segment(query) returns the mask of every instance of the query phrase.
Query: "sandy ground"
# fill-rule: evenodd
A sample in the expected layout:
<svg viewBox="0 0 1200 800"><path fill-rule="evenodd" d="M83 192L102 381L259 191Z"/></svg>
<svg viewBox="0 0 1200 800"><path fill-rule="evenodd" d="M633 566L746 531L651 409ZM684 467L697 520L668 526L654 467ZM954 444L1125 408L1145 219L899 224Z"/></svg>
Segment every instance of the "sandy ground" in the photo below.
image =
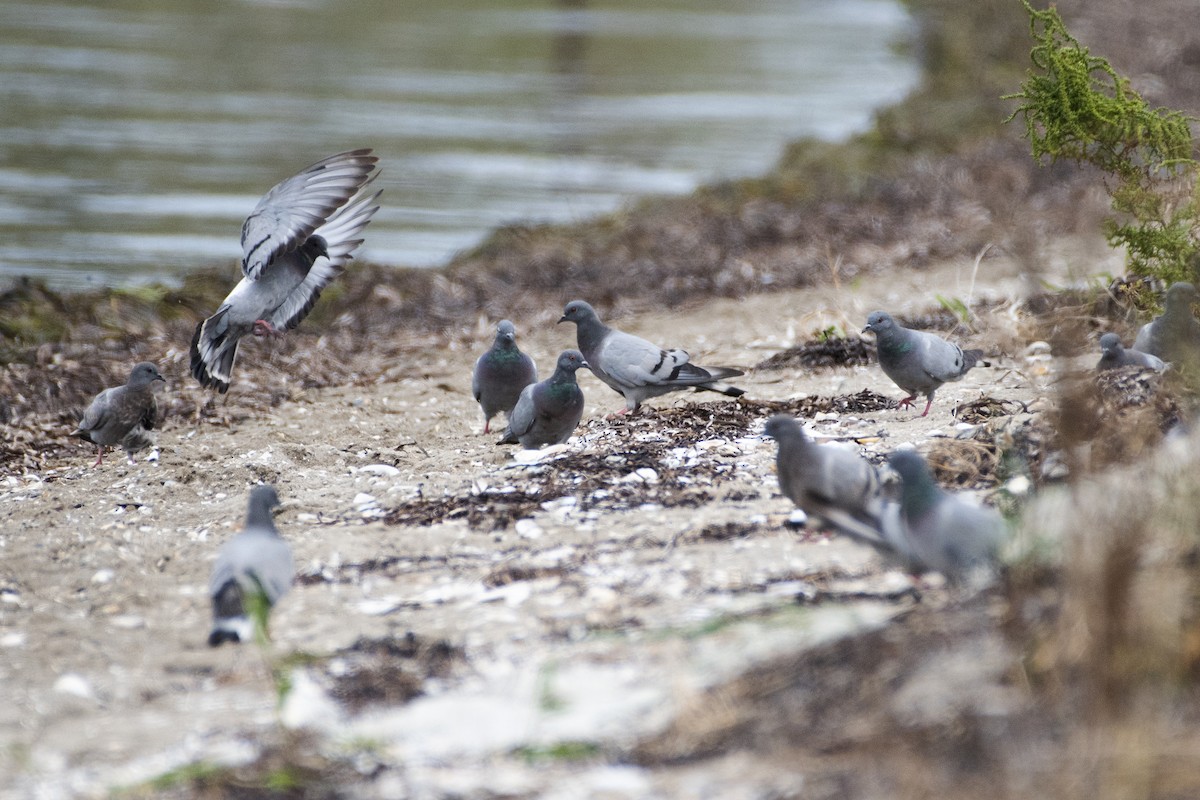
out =
<svg viewBox="0 0 1200 800"><path fill-rule="evenodd" d="M171 417L159 435L160 460L129 467L116 452L94 470L86 447L38 475L8 476L0 487L0 796L9 797L103 796L193 762L242 763L302 727L320 732L319 751L349 758L357 770L355 796L700 796L787 796L805 781L801 770L747 754L724 757L703 767L645 768L628 764L629 749L668 728L712 685L744 673L766 658L882 626L914 604L910 581L863 546L783 525L791 510L774 483L774 445L761 435L762 416L739 434L688 440L662 472L619 473L641 439L674 435L606 418L622 401L588 373L579 373L587 401L583 427L563 451L612 457L613 493L544 503L513 525L468 524L471 505L554 473L555 460L520 464L488 435L469 392L471 364L492 336L482 325L475 348L431 350L401 368L404 378L371 386L313 390L226 428ZM709 303L683 311L621 319L619 326L667 345L687 347L696 362L747 368L831 323L855 331L876 306L910 314L929 309L934 294L968 297L973 265L955 262L881 281ZM295 552L300 579L272 616L273 642L265 654L253 646L208 649L206 583L215 551L240 525L248 488L258 482L275 483L285 504L276 521ZM897 410L819 416L814 427L833 438L857 438L876 460L899 445L957 433L952 407L983 395L1032 403L1047 394L1049 376L1023 357L1019 319L1002 309L978 340L994 362L943 388L928 418ZM873 366L817 370L750 371L739 383L755 401L852 394L867 388L896 399L902 394ZM415 656L415 702L388 695L403 682L372 649L412 634L418 643L439 643L444 660ZM983 262L973 297L1016 298L1025 290L1013 264L995 256ZM547 371L556 352L574 344L573 327L528 330L517 320L520 345ZM429 525L383 523L383 513L461 497L460 509ZM279 712L267 662L296 663L293 691ZM734 403L714 395L680 394L649 402L648 417L679 406ZM1063 282L1083 263L1101 272L1091 240L1052 268ZM529 756L564 744L586 743L584 765ZM270 344L254 342L241 357L257 359ZM925 604L937 603L939 588L925 589Z"/></svg>

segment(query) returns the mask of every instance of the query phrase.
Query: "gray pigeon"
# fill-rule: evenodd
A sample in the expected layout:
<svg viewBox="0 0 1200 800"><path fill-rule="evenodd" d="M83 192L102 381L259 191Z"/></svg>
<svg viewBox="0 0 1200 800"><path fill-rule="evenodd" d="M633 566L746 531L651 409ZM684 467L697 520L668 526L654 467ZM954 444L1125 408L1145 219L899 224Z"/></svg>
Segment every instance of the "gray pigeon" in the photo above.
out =
<svg viewBox="0 0 1200 800"><path fill-rule="evenodd" d="M1097 365L1098 372L1130 366L1137 366L1162 371L1166 366L1164 362L1156 356L1133 349L1125 349L1118 335L1110 332L1103 335L1099 342L1102 351L1102 355Z"/></svg>
<svg viewBox="0 0 1200 800"><path fill-rule="evenodd" d="M153 393L154 382L165 381L153 363L141 362L133 368L125 385L104 390L97 395L86 410L72 435L91 442L97 446L97 458L93 466L101 465L104 447L119 444L123 447L131 464L135 463L133 456L135 452L153 445L152 430L159 421L157 401Z"/></svg>
<svg viewBox="0 0 1200 800"><path fill-rule="evenodd" d="M584 404L583 394L576 380L576 369L590 366L578 350L565 350L558 358L555 372L548 380L525 386L509 418L509 423L504 436L497 444L519 444L526 449L536 449L548 444L565 443L581 420Z"/></svg>
<svg viewBox="0 0 1200 800"><path fill-rule="evenodd" d="M197 326L191 345L191 372L201 385L225 393L228 389L240 339L246 335L281 335L297 326L311 310L323 289L341 273L354 250L364 241L360 235L380 206L373 204L381 192L362 192L378 159L370 149L357 149L326 158L276 185L260 201L243 225L241 241L243 250L242 269L244 275L215 313Z"/></svg>
<svg viewBox="0 0 1200 800"><path fill-rule="evenodd" d="M252 638L254 632L253 611L256 602L265 602L268 610L289 590L294 577L293 557L289 545L280 536L274 524L271 510L280 505L276 490L270 485L258 485L250 493L246 522L243 530L220 547L210 580L209 591L212 601L214 622L208 641L209 646L216 647L226 641L237 643Z"/></svg>
<svg viewBox="0 0 1200 800"><path fill-rule="evenodd" d="M834 526L851 524L856 520L874 538L870 527L880 516L883 504L878 474L870 463L849 449L838 445L819 445L807 436L801 424L794 418L781 414L770 417L765 426L765 433L777 441L777 475L781 491L807 514Z"/></svg>
<svg viewBox="0 0 1200 800"><path fill-rule="evenodd" d="M568 303L559 322L569 321L577 324L577 343L594 375L626 398L626 408L617 413L636 412L644 400L688 388L712 391L734 397L744 395L742 389L720 382L724 378L740 376L743 372L730 368L703 368L690 363L688 353L680 349L665 350L644 339L612 328L601 322L593 308L581 299Z"/></svg>
<svg viewBox="0 0 1200 800"><path fill-rule="evenodd" d="M881 536L893 552L913 571L939 571L951 580L960 580L979 568L991 567L1005 535L1005 522L995 510L977 505L944 491L937 486L925 460L914 450L900 450L889 456L889 464L901 477L900 502L886 504L879 526Z"/></svg>
<svg viewBox="0 0 1200 800"><path fill-rule="evenodd" d="M1194 361L1200 353L1200 325L1192 315L1191 305L1196 298L1196 290L1192 283L1178 282L1170 286L1166 294L1163 314L1140 328L1132 349L1150 354L1166 361L1188 364Z"/></svg>
<svg viewBox="0 0 1200 800"><path fill-rule="evenodd" d="M921 416L926 416L932 404L936 390L946 382L959 380L971 368L982 362L983 353L979 350L966 350L934 334L907 329L900 325L886 312L876 311L870 314L863 332L875 332L879 362L885 374L909 395L899 402L900 409L911 406L918 394L926 394L927 404Z"/></svg>
<svg viewBox="0 0 1200 800"><path fill-rule="evenodd" d="M515 328L510 320L502 320L497 326L496 336L492 347L477 359L474 369L472 383L472 394L481 407L485 418L484 434L490 433L490 419L500 412L510 414L524 388L537 381L537 369L532 359L518 348L515 342Z"/></svg>

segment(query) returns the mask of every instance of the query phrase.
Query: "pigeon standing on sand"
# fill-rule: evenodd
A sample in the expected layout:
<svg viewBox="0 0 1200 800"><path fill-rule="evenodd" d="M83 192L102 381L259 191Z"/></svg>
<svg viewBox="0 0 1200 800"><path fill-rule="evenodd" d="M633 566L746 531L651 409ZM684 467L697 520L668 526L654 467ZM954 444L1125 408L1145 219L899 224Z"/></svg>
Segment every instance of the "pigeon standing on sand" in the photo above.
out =
<svg viewBox="0 0 1200 800"><path fill-rule="evenodd" d="M878 474L870 463L849 449L838 445L820 445L807 436L800 422L789 416L780 414L770 417L765 426L765 433L775 439L778 445L777 458L777 475L781 491L807 514L833 524L847 524L847 518L868 527L879 517L883 502Z"/></svg>
<svg viewBox="0 0 1200 800"><path fill-rule="evenodd" d="M627 406L617 413L636 412L644 400L688 388L712 391L734 397L743 396L744 390L719 381L725 378L740 376L744 372L730 368L703 368L690 363L689 353L678 349L666 350L648 341L605 325L590 305L582 300L574 300L567 305L559 322L574 322L577 326L577 342L593 373L603 382L625 397Z"/></svg>
<svg viewBox="0 0 1200 800"><path fill-rule="evenodd" d="M920 417L926 416L932 404L936 390L946 382L959 380L971 368L982 362L983 353L979 350L964 350L959 346L931 333L907 329L900 325L886 312L876 311L870 314L863 333L872 332L876 335L879 363L886 375L910 395L899 401L900 408L911 406L918 394L926 394L927 404Z"/></svg>
<svg viewBox="0 0 1200 800"><path fill-rule="evenodd" d="M153 445L152 430L158 422L158 407L153 391L155 382L165 381L153 363L141 362L133 368L125 385L104 390L95 397L84 413L72 435L91 442L97 446L97 458L93 466L101 465L104 447L119 444L123 447L130 463L134 465L133 453Z"/></svg>
<svg viewBox="0 0 1200 800"><path fill-rule="evenodd" d="M1200 355L1200 323L1192 316L1191 305L1196 298L1196 290L1192 283L1178 282L1170 286L1166 294L1163 314L1140 328L1132 349L1150 354L1163 360L1185 364L1192 362Z"/></svg>
<svg viewBox="0 0 1200 800"><path fill-rule="evenodd" d="M549 379L525 387L510 415L508 427L498 444L519 444L526 449L536 449L548 444L559 444L567 441L582 417L584 398L576 379L576 369L590 366L578 350L565 350L558 358L555 371Z"/></svg>
<svg viewBox="0 0 1200 800"><path fill-rule="evenodd" d="M1102 351L1102 355L1097 365L1097 371L1104 371L1129 366L1137 366L1162 371L1166 366L1164 362L1156 356L1133 349L1125 349L1118 335L1110 332L1103 335L1099 342Z"/></svg>
<svg viewBox="0 0 1200 800"><path fill-rule="evenodd" d="M991 567L1005 535L1005 522L995 510L977 505L938 488L923 456L912 450L900 450L889 456L889 464L900 476L902 485L899 504L889 504L882 519L881 534L891 548L914 571L939 571L951 580L961 579L977 568Z"/></svg>
<svg viewBox="0 0 1200 800"><path fill-rule="evenodd" d="M212 573L209 592L212 600L214 622L208 641L209 646L216 647L226 641L237 643L252 638L254 631L253 612L255 601L265 603L267 611L289 590L294 577L293 557L289 545L279 534L274 524L271 510L280 505L276 490L270 485L258 485L251 491L245 525L242 531L224 544L219 551Z"/></svg>
<svg viewBox="0 0 1200 800"><path fill-rule="evenodd" d="M491 348L478 358L474 368L472 383L472 392L475 399L480 405L485 418L484 434L490 433L490 419L500 412L510 414L525 387L537 381L537 370L532 358L520 351L515 342L515 328L511 321L503 320L498 324L494 342Z"/></svg>
<svg viewBox="0 0 1200 800"><path fill-rule="evenodd" d="M266 194L243 224L241 240L243 249L242 270L244 275L216 312L197 326L191 345L191 372L201 385L225 393L229 387L239 341L245 335L281 335L297 326L309 313L325 287L345 270L345 264L363 240L360 235L380 206L374 204L380 193L363 191L378 160L368 148L333 155L281 182Z"/></svg>

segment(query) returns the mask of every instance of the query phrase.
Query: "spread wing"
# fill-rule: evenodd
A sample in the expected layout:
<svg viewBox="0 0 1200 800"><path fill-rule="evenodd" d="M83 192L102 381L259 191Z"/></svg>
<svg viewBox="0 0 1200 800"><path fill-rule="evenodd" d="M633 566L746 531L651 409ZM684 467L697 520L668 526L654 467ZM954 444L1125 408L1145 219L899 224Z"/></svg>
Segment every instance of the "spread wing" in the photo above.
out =
<svg viewBox="0 0 1200 800"><path fill-rule="evenodd" d="M297 174L279 183L264 196L244 223L242 228L243 272L249 280L257 280L275 258L300 246L364 185L377 160L370 149L359 149L332 156L316 163Z"/></svg>

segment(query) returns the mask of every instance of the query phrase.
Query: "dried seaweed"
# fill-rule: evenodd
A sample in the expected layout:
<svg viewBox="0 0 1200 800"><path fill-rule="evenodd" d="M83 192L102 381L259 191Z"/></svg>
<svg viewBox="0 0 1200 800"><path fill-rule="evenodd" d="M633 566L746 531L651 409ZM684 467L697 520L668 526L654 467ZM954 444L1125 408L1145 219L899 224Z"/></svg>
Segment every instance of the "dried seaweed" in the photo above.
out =
<svg viewBox="0 0 1200 800"><path fill-rule="evenodd" d="M804 368L809 369L836 366L851 366L866 365L875 362L875 349L874 344L858 337L830 337L822 339L815 339L779 352L755 365L754 370L771 370L789 368Z"/></svg>
<svg viewBox="0 0 1200 800"><path fill-rule="evenodd" d="M408 632L403 638L389 637L378 639L359 638L353 645L338 652L337 656L340 666L336 674L326 671L331 696L351 711L357 712L370 705L380 704L394 706L403 704L422 694L425 681L431 678L442 680L448 679L465 659L464 650L442 639L433 639Z"/></svg>

